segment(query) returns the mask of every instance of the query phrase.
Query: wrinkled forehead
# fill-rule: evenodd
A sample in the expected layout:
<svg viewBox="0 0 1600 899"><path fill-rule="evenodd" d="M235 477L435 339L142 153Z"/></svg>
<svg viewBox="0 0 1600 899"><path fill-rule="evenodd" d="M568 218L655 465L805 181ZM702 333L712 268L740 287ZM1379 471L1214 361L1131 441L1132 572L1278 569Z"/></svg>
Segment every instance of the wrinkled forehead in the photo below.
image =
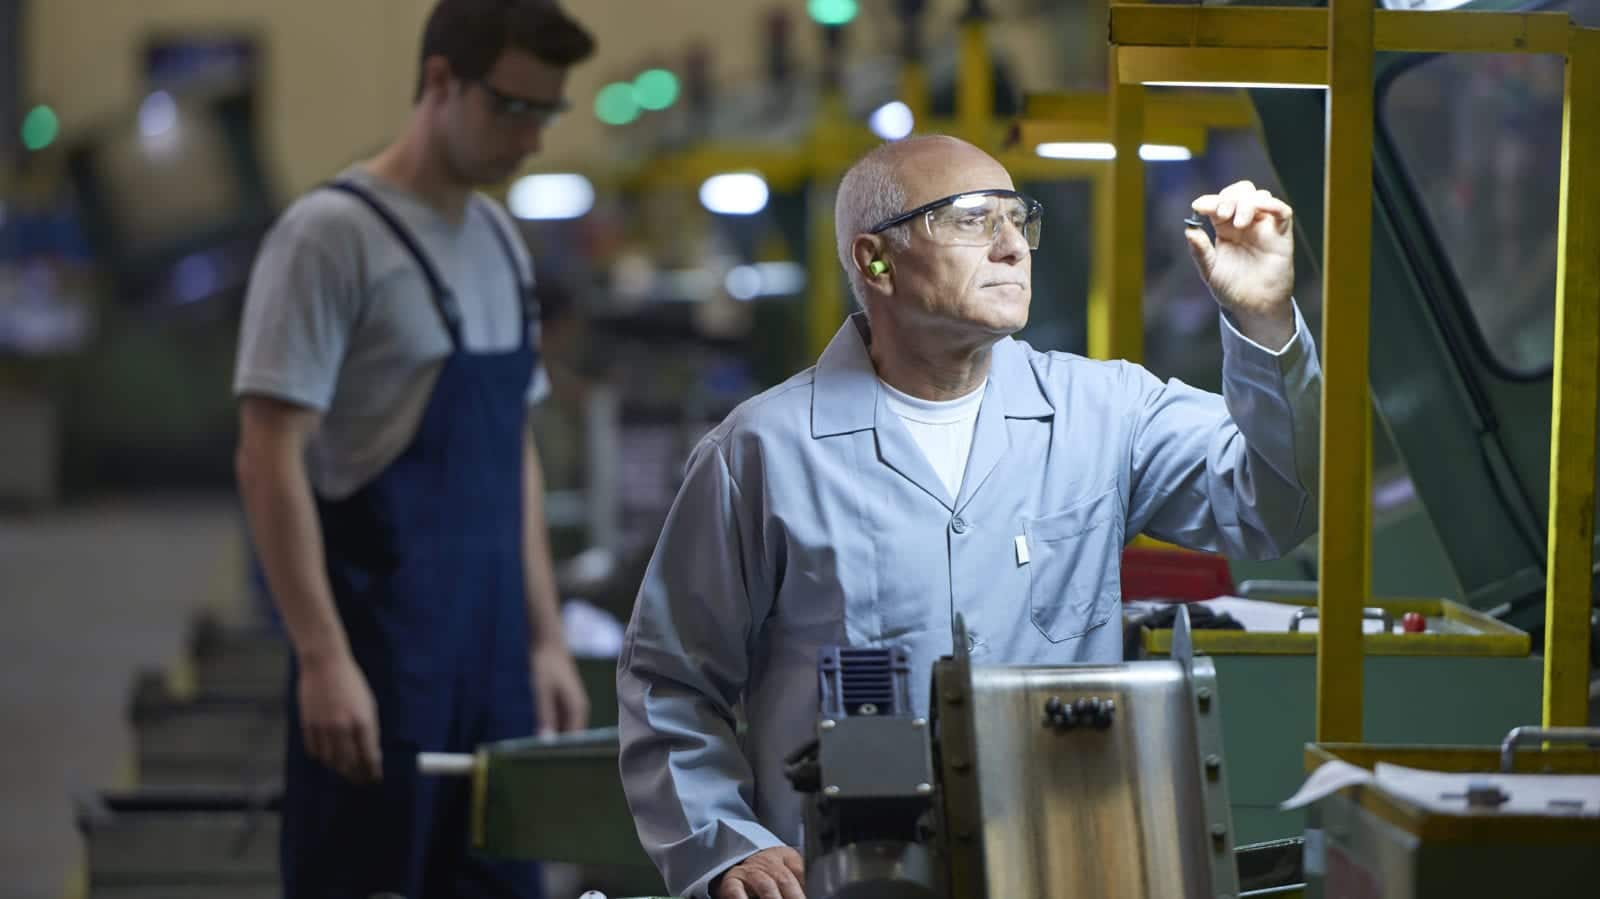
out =
<svg viewBox="0 0 1600 899"><path fill-rule="evenodd" d="M906 195L906 208L911 209L951 195L972 191L996 189L1014 189L1013 181L1005 168L982 151L967 145L951 143L917 148L903 157L897 167L900 181Z"/></svg>

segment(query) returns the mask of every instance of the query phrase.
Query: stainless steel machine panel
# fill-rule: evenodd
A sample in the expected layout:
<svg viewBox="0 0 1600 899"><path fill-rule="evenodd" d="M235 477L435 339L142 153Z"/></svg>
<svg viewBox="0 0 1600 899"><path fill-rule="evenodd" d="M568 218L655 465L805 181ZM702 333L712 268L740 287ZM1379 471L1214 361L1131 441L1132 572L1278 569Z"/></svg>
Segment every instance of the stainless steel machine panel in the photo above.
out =
<svg viewBox="0 0 1600 899"><path fill-rule="evenodd" d="M1201 722L1198 706L1212 703L1212 690L1195 684L1213 682L1209 660L1198 659L1192 675L1183 661L1099 666L971 668L971 715L987 896L1116 899L1207 899L1236 892L1225 795L1221 788L1220 746L1205 748L1220 736L1198 732L1217 724ZM1051 726L1046 710L1053 697L1066 705L1084 697L1114 701L1110 726Z"/></svg>

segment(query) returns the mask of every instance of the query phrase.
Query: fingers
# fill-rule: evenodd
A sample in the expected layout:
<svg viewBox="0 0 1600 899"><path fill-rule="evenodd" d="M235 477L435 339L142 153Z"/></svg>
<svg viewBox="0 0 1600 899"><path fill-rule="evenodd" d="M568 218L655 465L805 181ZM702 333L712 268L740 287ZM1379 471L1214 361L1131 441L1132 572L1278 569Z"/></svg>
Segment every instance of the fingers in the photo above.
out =
<svg viewBox="0 0 1600 899"><path fill-rule="evenodd" d="M1215 260L1215 249L1206 233L1202 228L1185 228L1185 235L1190 253L1203 280L1209 283Z"/></svg>
<svg viewBox="0 0 1600 899"><path fill-rule="evenodd" d="M792 872L796 878L804 881L804 862L799 852L786 846L780 854L781 859L788 870Z"/></svg>
<svg viewBox="0 0 1600 899"><path fill-rule="evenodd" d="M534 687L537 715L539 726L539 737L550 737L556 733L559 720L559 710L556 702L554 688L542 678L536 678Z"/></svg>
<svg viewBox="0 0 1600 899"><path fill-rule="evenodd" d="M800 876L788 867L784 866L780 868L774 878L778 883L780 899L805 899Z"/></svg>
<svg viewBox="0 0 1600 899"><path fill-rule="evenodd" d="M1258 200L1258 208L1264 213L1273 217L1280 232L1286 232L1293 222L1293 209L1286 203L1265 191L1260 191L1261 196Z"/></svg>
<svg viewBox="0 0 1600 899"><path fill-rule="evenodd" d="M368 782L376 783L382 781L382 754L378 737L378 727L376 722L366 722L358 725L356 736L359 758L358 774L366 778Z"/></svg>
<svg viewBox="0 0 1600 899"><path fill-rule="evenodd" d="M573 682L568 684L565 695L564 712L562 727L564 731L575 731L584 729L587 725L590 712L590 706L588 698L581 682Z"/></svg>
<svg viewBox="0 0 1600 899"><path fill-rule="evenodd" d="M751 895L734 871L730 870L727 874L722 877L716 892L715 899L750 899Z"/></svg>
<svg viewBox="0 0 1600 899"><path fill-rule="evenodd" d="M723 876L716 892L716 899L805 899L803 887L803 859L792 847L776 847L757 853L731 869Z"/></svg>
<svg viewBox="0 0 1600 899"><path fill-rule="evenodd" d="M379 782L382 778L382 758L376 722L366 722L357 720L338 724L303 722L303 743L308 754L346 779L359 783Z"/></svg>
<svg viewBox="0 0 1600 899"><path fill-rule="evenodd" d="M745 869L724 879L724 888L729 880L742 881L748 895L762 899L806 899L798 879L787 867L780 866L775 870L760 868Z"/></svg>
<svg viewBox="0 0 1600 899"><path fill-rule="evenodd" d="M1256 188L1250 181L1239 181L1216 194L1207 194L1197 198L1190 205L1195 213L1211 218L1216 225L1228 224L1237 229L1247 228L1263 214L1274 219L1274 226L1281 232L1286 232L1292 220L1292 208L1266 190Z"/></svg>

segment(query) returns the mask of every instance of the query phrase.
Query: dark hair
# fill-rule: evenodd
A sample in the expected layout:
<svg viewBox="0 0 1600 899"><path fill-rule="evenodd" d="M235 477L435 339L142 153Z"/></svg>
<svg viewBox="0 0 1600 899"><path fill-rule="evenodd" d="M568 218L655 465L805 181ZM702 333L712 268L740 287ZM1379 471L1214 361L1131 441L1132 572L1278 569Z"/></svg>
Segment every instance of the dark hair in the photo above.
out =
<svg viewBox="0 0 1600 899"><path fill-rule="evenodd" d="M568 16L551 0L439 0L429 17L423 33L415 100L422 97L427 59L433 56L445 57L455 77L470 81L483 78L507 48L526 51L545 63L565 69L590 57L596 47L593 37L580 25Z"/></svg>

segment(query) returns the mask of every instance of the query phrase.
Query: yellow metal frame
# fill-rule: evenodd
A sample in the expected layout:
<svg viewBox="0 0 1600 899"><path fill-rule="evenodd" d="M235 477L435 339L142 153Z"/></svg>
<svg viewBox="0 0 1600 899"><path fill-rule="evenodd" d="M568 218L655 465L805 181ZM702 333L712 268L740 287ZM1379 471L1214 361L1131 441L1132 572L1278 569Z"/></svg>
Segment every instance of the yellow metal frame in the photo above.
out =
<svg viewBox="0 0 1600 899"><path fill-rule="evenodd" d="M1436 814L1380 789L1356 789L1352 796L1367 811L1429 844L1480 844L1486 846L1546 846L1600 841L1600 818L1576 816L1490 814L1486 815ZM1367 745L1336 743L1306 746L1304 762L1308 772L1336 759L1369 769L1381 762L1438 772L1465 773L1498 773L1500 762L1499 750L1436 746ZM1515 765L1517 773L1600 774L1600 753L1530 747L1517 754Z"/></svg>
<svg viewBox="0 0 1600 899"><path fill-rule="evenodd" d="M1367 385L1370 295L1371 211L1372 62L1375 51L1561 54L1567 61L1562 158L1552 436L1543 723L1547 726L1576 726L1586 720L1590 593L1595 485L1595 413L1600 364L1600 66L1600 32L1575 26L1565 14L1378 10L1359 0L1333 0L1327 10L1114 4L1109 18L1114 83L1315 84L1329 87L1327 170L1338 174L1325 180L1323 387L1317 714L1317 741L1358 741L1361 729L1361 602L1370 592L1370 402ZM1113 115L1138 116L1143 93L1112 89ZM1127 211L1140 186L1118 179L1117 211Z"/></svg>
<svg viewBox="0 0 1600 899"><path fill-rule="evenodd" d="M1378 633L1361 635L1364 655L1418 656L1526 657L1532 643L1528 634L1480 612L1451 601L1439 599L1385 599L1369 600L1364 607L1387 609L1397 620L1410 611L1432 618L1440 618L1472 631L1467 633ZM1307 655L1317 651L1317 634L1307 633L1213 630L1202 629L1191 632L1194 650L1216 655ZM1141 628L1141 646L1149 654L1170 654L1172 630ZM1296 598L1278 600L1287 605L1310 606L1313 602Z"/></svg>

